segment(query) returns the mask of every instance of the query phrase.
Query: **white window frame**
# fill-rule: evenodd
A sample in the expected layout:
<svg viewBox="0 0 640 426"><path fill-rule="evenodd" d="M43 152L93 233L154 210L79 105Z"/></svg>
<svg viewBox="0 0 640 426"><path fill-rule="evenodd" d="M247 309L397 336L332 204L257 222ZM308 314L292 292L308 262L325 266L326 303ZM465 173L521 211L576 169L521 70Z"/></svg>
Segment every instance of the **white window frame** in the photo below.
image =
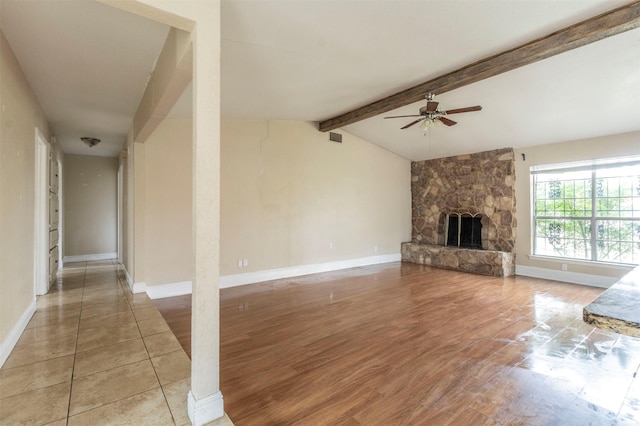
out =
<svg viewBox="0 0 640 426"><path fill-rule="evenodd" d="M531 252L533 257L551 257L580 262L594 262L599 264L630 265L629 263L619 262L608 260L598 260L597 227L598 221L640 221L640 217L625 217L597 216L597 192L595 183L597 182L596 171L600 169L608 169L615 167L640 166L640 156L609 159L534 166L530 168L531 198ZM592 190L591 195L591 216L536 216L536 175L558 172L583 171L591 171ZM547 254L537 253L537 219L544 220L562 219L573 220L590 220L590 246L591 258L587 259L575 257L568 257L557 255L551 256Z"/></svg>

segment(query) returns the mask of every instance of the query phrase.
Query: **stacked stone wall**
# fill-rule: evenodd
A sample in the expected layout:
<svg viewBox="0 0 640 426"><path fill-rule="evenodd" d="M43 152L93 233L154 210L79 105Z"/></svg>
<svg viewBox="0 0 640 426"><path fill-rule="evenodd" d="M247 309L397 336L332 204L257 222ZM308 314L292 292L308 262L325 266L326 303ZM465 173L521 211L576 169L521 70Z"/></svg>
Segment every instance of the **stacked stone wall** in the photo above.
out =
<svg viewBox="0 0 640 426"><path fill-rule="evenodd" d="M453 213L484 214L488 219L487 240L483 245L486 249L510 253L514 251L516 234L515 161L513 149L510 148L412 163L412 243L443 245L444 225L444 215Z"/></svg>

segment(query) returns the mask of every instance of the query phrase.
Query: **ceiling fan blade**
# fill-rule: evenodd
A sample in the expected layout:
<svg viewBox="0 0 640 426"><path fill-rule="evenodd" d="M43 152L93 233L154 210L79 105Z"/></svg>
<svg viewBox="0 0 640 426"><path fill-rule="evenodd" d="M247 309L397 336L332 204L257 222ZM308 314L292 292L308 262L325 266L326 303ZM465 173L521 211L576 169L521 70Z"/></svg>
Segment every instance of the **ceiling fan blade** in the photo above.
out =
<svg viewBox="0 0 640 426"><path fill-rule="evenodd" d="M439 104L439 102L432 101L428 101L427 104L426 111L431 112L432 112L436 111Z"/></svg>
<svg viewBox="0 0 640 426"><path fill-rule="evenodd" d="M420 117L423 115L419 115L419 114L417 115L408 115L390 116L384 117L384 119L394 118L398 118L415 117Z"/></svg>
<svg viewBox="0 0 640 426"><path fill-rule="evenodd" d="M401 128L401 129L405 129L410 127L414 125L423 120L423 118L416 120L402 127Z"/></svg>
<svg viewBox="0 0 640 426"><path fill-rule="evenodd" d="M473 106L471 107L470 107L455 109L444 111L445 114L451 114L469 112L482 110L482 106Z"/></svg>
<svg viewBox="0 0 640 426"><path fill-rule="evenodd" d="M445 117L437 117L436 119L440 120L443 123L448 126L452 126L458 123Z"/></svg>

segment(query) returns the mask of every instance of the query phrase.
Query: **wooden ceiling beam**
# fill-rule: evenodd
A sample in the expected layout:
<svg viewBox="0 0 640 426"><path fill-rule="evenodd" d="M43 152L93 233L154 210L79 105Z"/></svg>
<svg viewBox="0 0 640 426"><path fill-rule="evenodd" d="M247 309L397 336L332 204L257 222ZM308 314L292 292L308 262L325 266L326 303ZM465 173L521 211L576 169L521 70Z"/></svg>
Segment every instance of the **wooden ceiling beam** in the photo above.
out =
<svg viewBox="0 0 640 426"><path fill-rule="evenodd" d="M635 1L626 5L552 33L517 47L483 59L479 61L361 107L318 123L319 130L325 132L363 120L424 99L426 94L431 93L440 94L501 74L600 40L624 32L640 27L640 1Z"/></svg>

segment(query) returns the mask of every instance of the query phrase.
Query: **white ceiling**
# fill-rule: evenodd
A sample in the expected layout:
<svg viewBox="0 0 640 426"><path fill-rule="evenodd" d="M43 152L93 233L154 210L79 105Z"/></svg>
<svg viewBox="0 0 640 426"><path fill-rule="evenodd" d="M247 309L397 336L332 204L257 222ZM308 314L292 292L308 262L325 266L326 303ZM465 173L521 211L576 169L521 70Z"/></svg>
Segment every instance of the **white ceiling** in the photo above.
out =
<svg viewBox="0 0 640 426"><path fill-rule="evenodd" d="M168 27L93 1L41 0L25 1L3 0L1 4L0 25L42 107L57 138L65 153L114 157L119 154L136 110L169 30ZM79 140L84 136L95 137L103 141L91 149Z"/></svg>
<svg viewBox="0 0 640 426"><path fill-rule="evenodd" d="M321 121L624 4L628 0L458 0L381 0L271 0L249 1L222 1L222 115L229 119L277 119ZM343 129L412 160L418 160L505 147L521 147L640 130L640 30L634 30L436 97L444 109L482 104L484 110L449 117L458 121L458 126L433 128L426 136L417 126L400 130L410 119L383 120L384 115L416 114L421 102L348 126ZM113 146L121 145L166 34L165 27L91 1L28 1L2 0L1 25L66 152L97 153L104 143L90 150L79 143L79 136L113 137ZM189 115L188 93L172 112L177 116Z"/></svg>

